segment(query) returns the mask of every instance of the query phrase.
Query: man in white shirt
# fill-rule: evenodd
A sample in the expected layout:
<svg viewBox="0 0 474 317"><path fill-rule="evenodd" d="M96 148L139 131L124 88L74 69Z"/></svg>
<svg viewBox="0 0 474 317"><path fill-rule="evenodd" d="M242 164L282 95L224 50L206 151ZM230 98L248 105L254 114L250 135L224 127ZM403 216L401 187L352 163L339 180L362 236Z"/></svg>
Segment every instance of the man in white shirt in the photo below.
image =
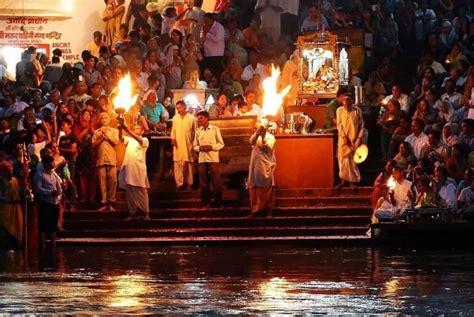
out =
<svg viewBox="0 0 474 317"><path fill-rule="evenodd" d="M401 110L402 110L407 114L411 113L410 112L410 107L408 95L402 93L399 85L393 85L392 88L392 94L384 98L383 103L383 104L387 104L391 99L393 99L397 100L400 104ZM380 109L384 109L386 108L382 108Z"/></svg>
<svg viewBox="0 0 474 317"><path fill-rule="evenodd" d="M198 121L200 126L196 131L193 143L194 150L199 153L198 162L198 167L200 183L201 199L203 206L208 207L211 203L210 180L211 178L214 192L214 200L210 206L219 207L222 205L222 190L221 173L219 161L219 151L224 147L224 143L220 131L218 127L209 124L209 113L206 111L202 111L198 113Z"/></svg>
<svg viewBox="0 0 474 317"><path fill-rule="evenodd" d="M448 79L445 83L445 87L446 91L440 98L441 101L446 100L450 101L453 105L456 110L457 110L461 107L462 103L461 102L462 98L462 94L459 93L455 91L456 85L455 81L452 79Z"/></svg>
<svg viewBox="0 0 474 317"><path fill-rule="evenodd" d="M242 85L243 83L244 88L248 86L249 82L255 74L261 75L260 76L260 81L263 82L263 80L267 77L266 72L264 65L260 64L259 61L259 56L257 51L253 50L251 50L249 54L249 65L248 65L243 69L241 77Z"/></svg>
<svg viewBox="0 0 474 317"><path fill-rule="evenodd" d="M386 206L374 211L374 216L378 219L382 220L386 220L397 219L405 213L406 209L410 207L411 203L409 197L412 195L411 190L412 182L405 179L405 171L401 166L397 165L393 167L392 176L395 182L395 185L393 189L389 191L388 198L390 207Z"/></svg>
<svg viewBox="0 0 474 317"><path fill-rule="evenodd" d="M423 74L425 70L427 67L431 67L436 75L442 74L446 73L446 69L438 62L434 60L434 58L433 53L428 51L424 54L423 58L423 62L418 66L417 70L417 74Z"/></svg>
<svg viewBox="0 0 474 317"><path fill-rule="evenodd" d="M206 68L209 68L216 77L219 79L223 68L223 59L225 47L225 30L223 26L215 20L212 13L206 13L203 19L204 23L202 28L201 37L201 41L204 51L204 58L201 64L202 71Z"/></svg>
<svg viewBox="0 0 474 317"><path fill-rule="evenodd" d="M441 198L443 207L453 208L451 209L457 210L456 186L451 182L448 181L447 168L443 165L439 165L435 167L434 176L438 190L439 197Z"/></svg>
<svg viewBox="0 0 474 317"><path fill-rule="evenodd" d="M249 108L249 112L245 115L252 116L256 116L260 118L262 115L262 108L256 103L257 101L256 95L255 91L251 90L248 90L245 96L245 101Z"/></svg>
<svg viewBox="0 0 474 317"><path fill-rule="evenodd" d="M420 157L422 148L427 144L428 144L428 137L423 131L423 122L417 119L415 119L412 123L412 129L413 133L406 137L405 141L409 143L414 154L417 159L421 158Z"/></svg>
<svg viewBox="0 0 474 317"><path fill-rule="evenodd" d="M179 191L180 190L193 185L193 164L194 160L192 151L193 149L193 139L197 125L196 118L187 112L187 107L183 100L176 103L176 108L177 114L172 119L172 123L171 140L173 147L174 175L176 185Z"/></svg>
<svg viewBox="0 0 474 317"><path fill-rule="evenodd" d="M459 207L464 211L462 212L470 212L470 213L474 212L474 178L471 177L470 184L470 186L463 189L460 194L458 199L458 203Z"/></svg>

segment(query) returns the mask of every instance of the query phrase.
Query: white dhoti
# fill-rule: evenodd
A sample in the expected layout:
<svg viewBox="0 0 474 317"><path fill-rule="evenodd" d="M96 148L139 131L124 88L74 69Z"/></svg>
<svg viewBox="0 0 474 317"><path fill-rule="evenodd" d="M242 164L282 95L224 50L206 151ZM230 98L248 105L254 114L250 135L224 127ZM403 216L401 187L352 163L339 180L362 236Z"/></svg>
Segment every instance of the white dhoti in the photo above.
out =
<svg viewBox="0 0 474 317"><path fill-rule="evenodd" d="M148 216L149 210L148 188L150 187L147 175L146 162L146 151L149 145L149 142L147 138L142 138L142 144L133 138L124 135L124 143L127 145L123 162L119 175L119 187L126 189L127 205L131 217L135 215L138 208Z"/></svg>
<svg viewBox="0 0 474 317"><path fill-rule="evenodd" d="M265 211L266 212L271 213L274 207L275 203L275 186L265 187L258 187L254 186L249 188L251 212L253 213Z"/></svg>
<svg viewBox="0 0 474 317"><path fill-rule="evenodd" d="M249 167L248 183L249 187L250 197L251 212L255 213L263 211L268 212L270 215L275 204L275 185L274 174L276 166L275 149L275 145L276 141L274 136L267 131L263 141L262 136L257 135L256 133L251 136L249 143L253 145Z"/></svg>
<svg viewBox="0 0 474 317"><path fill-rule="evenodd" d="M339 176L341 180L350 182L351 183L359 183L362 178L357 165L354 161L354 150L361 144L364 133L364 123L361 110L358 107L354 106L348 110L344 107L339 107L336 112L336 117L338 133L338 149L337 153L339 168Z"/></svg>
<svg viewBox="0 0 474 317"><path fill-rule="evenodd" d="M139 187L131 185L126 185L126 189L127 205L129 212L131 216L135 216L138 209L145 213L145 215L149 215L149 206L148 189L143 187Z"/></svg>
<svg viewBox="0 0 474 317"><path fill-rule="evenodd" d="M174 161L174 174L175 182L178 187L185 185L191 186L193 183L193 162L185 161Z"/></svg>
<svg viewBox="0 0 474 317"><path fill-rule="evenodd" d="M340 179L351 183L359 183L361 179L361 175L357 165L354 161L353 157L351 154L350 156L338 157L339 171L339 175Z"/></svg>

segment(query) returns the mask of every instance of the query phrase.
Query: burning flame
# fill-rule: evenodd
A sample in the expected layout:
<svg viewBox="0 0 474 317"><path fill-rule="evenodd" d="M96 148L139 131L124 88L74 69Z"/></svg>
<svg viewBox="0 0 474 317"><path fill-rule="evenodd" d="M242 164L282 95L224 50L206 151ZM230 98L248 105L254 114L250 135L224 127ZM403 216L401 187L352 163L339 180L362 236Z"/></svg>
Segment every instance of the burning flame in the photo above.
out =
<svg viewBox="0 0 474 317"><path fill-rule="evenodd" d="M396 184L393 177L391 176L388 181L387 184L387 185L390 190L394 190L396 186Z"/></svg>
<svg viewBox="0 0 474 317"><path fill-rule="evenodd" d="M263 116L274 116L283 103L283 98L287 95L291 88L290 84L279 92L277 90L278 84L278 80L281 73L279 68L272 65L272 71L271 76L265 79L262 84L264 92L263 103L262 108Z"/></svg>
<svg viewBox="0 0 474 317"><path fill-rule="evenodd" d="M126 112L135 104L139 94L132 96L132 85L130 77L130 74L128 74L119 80L118 87L118 91L116 95L113 99L113 104L115 108L115 111L120 110L117 112Z"/></svg>

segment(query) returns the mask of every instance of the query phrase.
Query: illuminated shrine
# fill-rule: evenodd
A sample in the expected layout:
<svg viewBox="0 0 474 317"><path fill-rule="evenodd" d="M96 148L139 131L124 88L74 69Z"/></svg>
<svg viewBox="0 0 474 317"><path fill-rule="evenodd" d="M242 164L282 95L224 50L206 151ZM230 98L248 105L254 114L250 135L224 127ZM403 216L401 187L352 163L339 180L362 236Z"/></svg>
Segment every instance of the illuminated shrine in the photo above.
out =
<svg viewBox="0 0 474 317"><path fill-rule="evenodd" d="M299 59L298 70L299 81L298 98L305 98L311 95L316 95L325 98L329 98L334 97L340 85L348 85L350 78L348 53L349 45L346 40L341 42L336 36L330 32L318 32L307 35L298 37L297 44L297 51Z"/></svg>

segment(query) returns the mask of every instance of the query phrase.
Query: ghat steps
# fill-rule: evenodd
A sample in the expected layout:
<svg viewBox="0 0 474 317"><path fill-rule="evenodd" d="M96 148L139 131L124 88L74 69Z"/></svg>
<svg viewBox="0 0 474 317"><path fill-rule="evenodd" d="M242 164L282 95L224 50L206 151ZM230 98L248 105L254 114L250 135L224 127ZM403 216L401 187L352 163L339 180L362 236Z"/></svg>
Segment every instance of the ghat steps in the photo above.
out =
<svg viewBox="0 0 474 317"><path fill-rule="evenodd" d="M152 193L151 205L158 207L151 210L151 221L138 220L124 221L128 213L124 210L113 212L100 212L89 210L82 210L65 214L64 231L59 233L62 244L115 243L202 243L212 241L290 241L298 240L311 241L364 240L370 219L370 188L362 187L356 193L346 188L338 192L326 189L284 190L277 190L276 207L271 218L260 216L248 219L250 212L247 199L236 190L224 190L224 198L231 199L226 201L224 207L207 209L199 207L198 191L176 191Z"/></svg>
<svg viewBox="0 0 474 317"><path fill-rule="evenodd" d="M360 187L356 192L344 187L339 192L329 188L321 189L276 189L276 207L271 218L264 217L246 218L250 214L248 193L244 188L244 178L247 172L251 149L248 141L255 128L255 119L250 117L237 120L219 120L211 122L220 127L226 146L221 153L221 159L225 181L224 204L222 208L201 209L199 190L176 191L171 174L159 175L151 169L150 178L151 189L150 194L151 221L140 220L124 221L127 216L125 198L125 192L119 191L117 195L117 204L118 212L99 212L91 210L81 210L64 215L64 231L59 233L60 244L125 243L208 243L212 242L285 241L333 242L338 241L365 241L371 215L370 202L371 187ZM379 170L381 163L371 161L361 166L362 174L367 170L370 178L365 178L363 184L370 185L373 181L373 175Z"/></svg>

